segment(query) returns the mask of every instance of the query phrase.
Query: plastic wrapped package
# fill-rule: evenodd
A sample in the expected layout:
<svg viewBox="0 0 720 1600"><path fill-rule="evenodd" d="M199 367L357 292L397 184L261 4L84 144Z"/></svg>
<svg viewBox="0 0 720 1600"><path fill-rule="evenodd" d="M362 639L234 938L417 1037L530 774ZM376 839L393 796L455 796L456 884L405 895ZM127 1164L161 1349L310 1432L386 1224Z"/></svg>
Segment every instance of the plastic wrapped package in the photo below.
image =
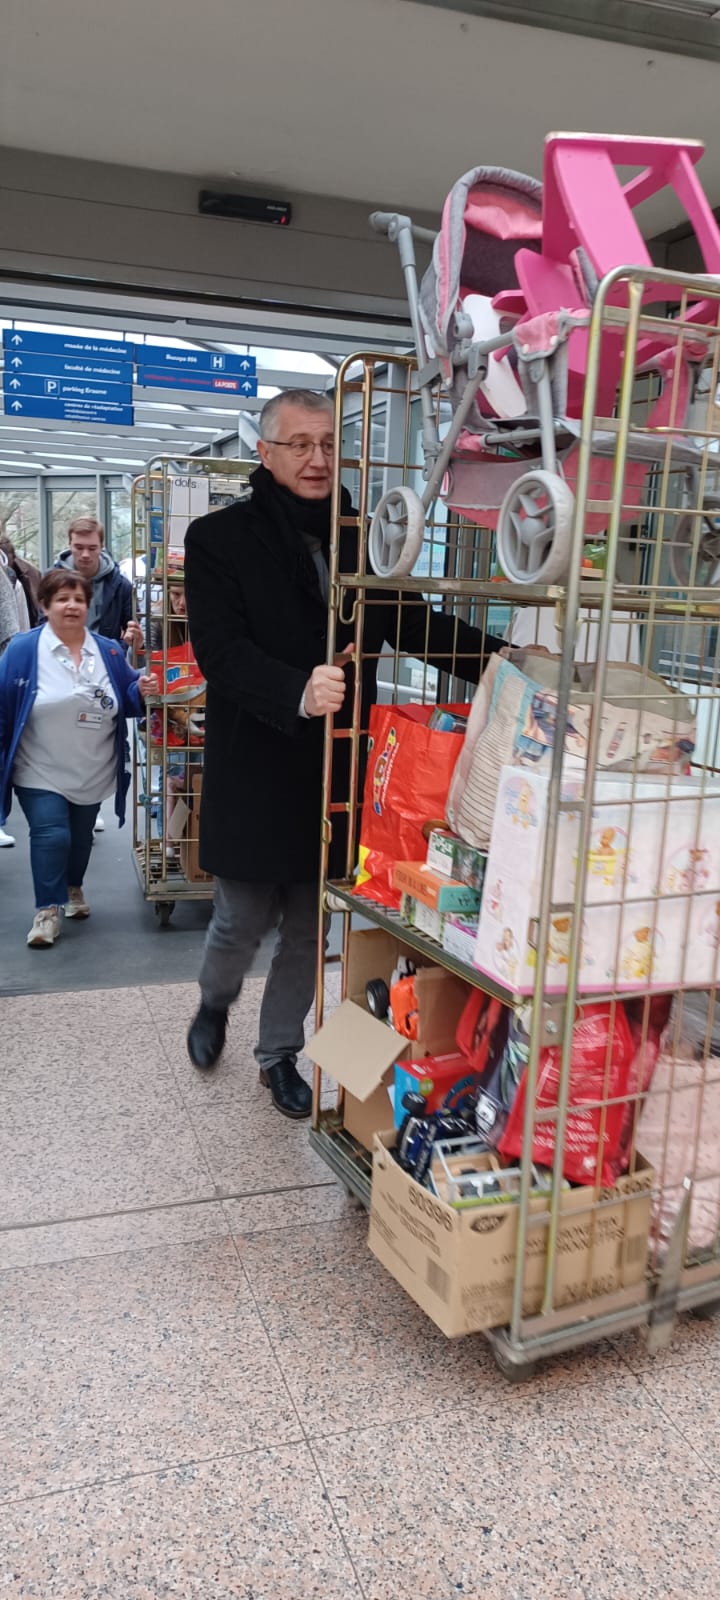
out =
<svg viewBox="0 0 720 1600"><path fill-rule="evenodd" d="M685 1177L693 1179L688 1240L688 1254L706 1252L716 1246L720 1225L720 1059L714 1058L698 1062L661 1054L639 1122L635 1144L657 1171L654 1223L661 1242L671 1237L682 1198Z"/></svg>

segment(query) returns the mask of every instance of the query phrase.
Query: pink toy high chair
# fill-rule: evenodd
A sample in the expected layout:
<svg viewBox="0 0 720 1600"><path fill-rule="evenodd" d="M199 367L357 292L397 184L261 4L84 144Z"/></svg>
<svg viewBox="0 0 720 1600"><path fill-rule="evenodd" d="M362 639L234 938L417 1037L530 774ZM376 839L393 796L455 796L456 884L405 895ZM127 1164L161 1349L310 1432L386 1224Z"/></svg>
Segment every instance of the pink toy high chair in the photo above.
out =
<svg viewBox="0 0 720 1600"><path fill-rule="evenodd" d="M651 268L653 263L634 216L634 208L664 188L671 188L682 204L695 233L707 273L720 274L720 231L694 168L705 150L699 141L588 134L576 135L554 134L545 141L543 188L543 238L541 254L519 249L514 262L529 317L555 312L560 304L570 310L581 306L581 250L599 280L619 266ZM582 328L571 335L568 354L568 415L579 415L583 405L588 333ZM604 337L597 410L608 415L613 408L622 352L622 329L616 337ZM686 320L700 324L717 321L717 303L699 298L687 307ZM640 338L637 362L648 363L665 348L656 336ZM643 303L668 299L667 287L660 282L645 285ZM497 296L496 309L518 309L517 295ZM620 284L608 295L609 303L622 304L626 290ZM625 182L618 167L642 168Z"/></svg>

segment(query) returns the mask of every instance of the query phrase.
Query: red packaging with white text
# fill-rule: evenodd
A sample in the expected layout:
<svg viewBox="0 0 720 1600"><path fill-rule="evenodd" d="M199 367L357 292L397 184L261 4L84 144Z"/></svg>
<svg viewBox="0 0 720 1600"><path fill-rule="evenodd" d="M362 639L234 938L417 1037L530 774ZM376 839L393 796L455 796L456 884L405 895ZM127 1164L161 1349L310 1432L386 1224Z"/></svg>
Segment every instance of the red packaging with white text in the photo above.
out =
<svg viewBox="0 0 720 1600"><path fill-rule="evenodd" d="M579 1007L573 1034L570 1071L569 1104L563 1159L563 1176L573 1183L613 1185L622 1153L628 1106L621 1098L636 1092L636 1048L623 1004L606 1002ZM562 1054L560 1047L554 1046L540 1051L536 1097L536 1112L558 1107ZM523 1074L498 1149L503 1156L519 1159L522 1153L527 1076ZM532 1160L538 1166L551 1167L555 1159L556 1121L537 1122L533 1135Z"/></svg>

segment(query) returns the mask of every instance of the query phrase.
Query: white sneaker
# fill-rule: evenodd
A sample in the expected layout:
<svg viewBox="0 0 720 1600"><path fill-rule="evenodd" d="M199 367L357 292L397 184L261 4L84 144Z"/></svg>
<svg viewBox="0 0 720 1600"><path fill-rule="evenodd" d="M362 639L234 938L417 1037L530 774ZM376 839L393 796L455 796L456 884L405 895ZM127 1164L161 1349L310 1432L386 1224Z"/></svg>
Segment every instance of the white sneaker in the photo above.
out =
<svg viewBox="0 0 720 1600"><path fill-rule="evenodd" d="M32 927L27 936L27 946L38 948L52 946L60 934L60 921L57 907L44 908L36 912Z"/></svg>
<svg viewBox="0 0 720 1600"><path fill-rule="evenodd" d="M93 830L94 833L105 832L105 823L103 817L99 814L98 814Z"/></svg>
<svg viewBox="0 0 720 1600"><path fill-rule="evenodd" d="M66 918L86 919L90 914L90 908L85 900L82 886L69 888L69 902L64 905L64 914Z"/></svg>
<svg viewBox="0 0 720 1600"><path fill-rule="evenodd" d="M15 845L15 838L7 833L0 827L0 848L10 847Z"/></svg>

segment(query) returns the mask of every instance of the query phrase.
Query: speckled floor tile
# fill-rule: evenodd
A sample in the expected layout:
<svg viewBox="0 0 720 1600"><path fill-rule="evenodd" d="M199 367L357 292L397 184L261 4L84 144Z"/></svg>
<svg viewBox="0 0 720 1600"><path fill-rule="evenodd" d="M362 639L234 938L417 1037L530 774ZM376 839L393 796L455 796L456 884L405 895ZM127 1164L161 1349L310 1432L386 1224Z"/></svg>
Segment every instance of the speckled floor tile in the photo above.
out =
<svg viewBox="0 0 720 1600"><path fill-rule="evenodd" d="M273 1231L283 1233L289 1229L329 1223L353 1216L353 1208L341 1186L330 1177L330 1181L313 1187L269 1194L260 1194L241 1199L222 1202L231 1232L238 1237Z"/></svg>
<svg viewBox="0 0 720 1600"><path fill-rule="evenodd" d="M0 1493L5 1500L185 1462L240 1452L300 1438L301 1431L231 1239L215 1240L2 1274L0 1310Z"/></svg>
<svg viewBox="0 0 720 1600"><path fill-rule="evenodd" d="M189 1108L189 1116L216 1186L222 1194L246 1194L286 1188L298 1188L326 1183L330 1175L328 1167L309 1145L309 1121L295 1122L282 1116L274 1109L267 1089L259 1088L251 1096L210 1104L204 1108L194 1102Z"/></svg>
<svg viewBox="0 0 720 1600"><path fill-rule="evenodd" d="M487 1344L479 1337L451 1343L439 1332L370 1255L366 1245L367 1217L352 1212L343 1221L315 1229L298 1229L283 1236L269 1234L239 1240L239 1253L301 1419L311 1436L367 1425L380 1412L384 1419L398 1420L407 1414L432 1413L452 1404L475 1405L488 1377L496 1381Z"/></svg>
<svg viewBox="0 0 720 1600"><path fill-rule="evenodd" d="M0 1510L0 1543L6 1556L2 1592L6 1600L363 1600L330 1507L306 1447L263 1450L253 1455L125 1481L122 1486L60 1495Z"/></svg>
<svg viewBox="0 0 720 1600"><path fill-rule="evenodd" d="M670 1344L655 1355L649 1355L644 1337L640 1334L629 1333L613 1340L615 1348L630 1368L638 1374L663 1372L671 1368L683 1367L700 1363L714 1364L720 1372L720 1313L707 1317L699 1317L685 1313L678 1317Z"/></svg>
<svg viewBox="0 0 720 1600"><path fill-rule="evenodd" d="M159 1048L146 1043L144 1058L109 1049L107 1041L101 1054L90 1046L74 1056L65 1074L50 1067L43 1076L38 1066L31 1081L0 1086L0 1215L6 1225L39 1221L55 1221L127 1207L215 1197L214 1185L187 1112Z"/></svg>
<svg viewBox="0 0 720 1600"><path fill-rule="evenodd" d="M128 1053L132 1055L134 1048L156 1046L156 1034L143 989L124 988L2 998L3 1075L6 1083L32 1081L34 1066L43 1078L50 1067L65 1072L87 1057L105 1059L112 1056L118 1074Z"/></svg>
<svg viewBox="0 0 720 1600"><path fill-rule="evenodd" d="M720 1408L720 1362L705 1358L695 1361L690 1355L685 1365L678 1360L670 1363L656 1360L649 1363L639 1376L640 1383L650 1398L660 1407L668 1421L700 1456L716 1480L716 1493L720 1493L720 1436L717 1419Z"/></svg>
<svg viewBox="0 0 720 1600"><path fill-rule="evenodd" d="M186 1045L187 1030L198 1003L197 985L148 988L144 991L148 1007L158 1030L164 1051L184 1100L190 1106L266 1104L267 1092L259 1083L257 1065L253 1054L257 1039L259 1017L265 981L265 977L250 977L246 981L241 998L230 1012L226 1044L219 1062L211 1072L198 1072L189 1060ZM328 1081L323 1084L323 1105L334 1105L337 1089ZM313 1066L305 1055L298 1060L299 1069L308 1082L312 1081ZM310 1038L314 1030L314 1018L312 1013L306 1025L306 1036Z"/></svg>
<svg viewBox="0 0 720 1600"><path fill-rule="evenodd" d="M605 1378L583 1388L581 1415L573 1385L552 1384L548 1390L505 1390L478 1400L464 1412L446 1410L431 1420L384 1426L381 1398L375 1427L314 1443L313 1449L367 1600L523 1600L616 1600L619 1595L647 1600L709 1600L717 1591L716 1486L700 1461L631 1376L619 1379L605 1368Z"/></svg>
<svg viewBox="0 0 720 1600"><path fill-rule="evenodd" d="M46 1226L36 1226L0 1231L0 1270L116 1254L132 1249L140 1249L195 1241L229 1233L230 1225L220 1201L201 1204L180 1204L173 1207L100 1216L80 1222L69 1222Z"/></svg>

